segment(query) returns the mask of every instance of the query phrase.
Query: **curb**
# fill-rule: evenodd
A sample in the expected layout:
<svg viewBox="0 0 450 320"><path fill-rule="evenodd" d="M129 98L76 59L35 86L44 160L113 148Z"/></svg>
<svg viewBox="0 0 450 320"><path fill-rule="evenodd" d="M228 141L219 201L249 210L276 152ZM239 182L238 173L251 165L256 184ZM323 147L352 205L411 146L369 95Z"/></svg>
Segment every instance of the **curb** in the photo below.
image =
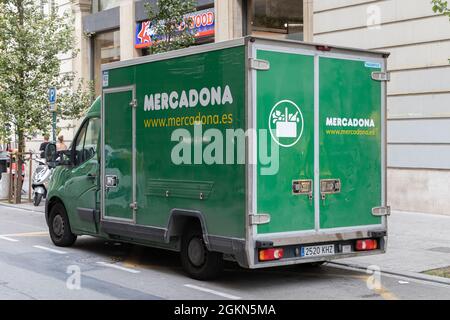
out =
<svg viewBox="0 0 450 320"><path fill-rule="evenodd" d="M0 206L2 206L17 209L23 210L36 213L43 214L44 214L44 211L33 210L33 208L21 207L23 206L12 204L0 202Z"/></svg>
<svg viewBox="0 0 450 320"><path fill-rule="evenodd" d="M381 272L382 273L402 277L404 277L417 280L424 281L441 284L450 286L450 279L420 273L403 271L395 271L387 269L382 269ZM367 267L360 265L336 262L329 262L326 264L356 269L362 271L366 271Z"/></svg>

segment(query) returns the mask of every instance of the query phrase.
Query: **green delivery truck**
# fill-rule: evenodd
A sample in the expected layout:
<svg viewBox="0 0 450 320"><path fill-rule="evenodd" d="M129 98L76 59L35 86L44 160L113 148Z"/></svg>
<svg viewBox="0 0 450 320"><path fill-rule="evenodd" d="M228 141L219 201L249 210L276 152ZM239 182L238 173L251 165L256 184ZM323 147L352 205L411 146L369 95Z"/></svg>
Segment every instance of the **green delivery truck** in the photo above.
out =
<svg viewBox="0 0 450 320"><path fill-rule="evenodd" d="M46 217L52 241L58 246L71 246L79 235L88 235L118 241L179 251L183 268L194 279L208 279L220 274L224 259L236 261L242 268L259 268L306 263L318 264L331 259L385 253L387 241L387 217L390 213L386 200L386 81L390 80L386 68L387 53L367 51L290 41L247 37L239 39L107 64L102 67L102 94L92 105L80 127L69 150L57 153L50 143L45 156L56 167L49 188L46 204Z"/></svg>

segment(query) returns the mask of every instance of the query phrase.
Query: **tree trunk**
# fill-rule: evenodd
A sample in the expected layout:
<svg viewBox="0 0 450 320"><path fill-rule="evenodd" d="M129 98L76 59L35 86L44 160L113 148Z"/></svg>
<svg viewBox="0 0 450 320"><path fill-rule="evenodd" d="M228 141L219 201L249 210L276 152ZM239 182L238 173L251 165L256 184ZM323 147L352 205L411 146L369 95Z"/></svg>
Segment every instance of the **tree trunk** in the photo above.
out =
<svg viewBox="0 0 450 320"><path fill-rule="evenodd" d="M25 150L25 143L24 136L23 132L19 130L18 135L18 149L17 160L16 165L17 163L14 185L14 203L16 204L20 204L21 202L22 186L23 185L22 176L23 153Z"/></svg>
<svg viewBox="0 0 450 320"><path fill-rule="evenodd" d="M14 185L14 204L21 204L22 180L22 169L24 146L24 138L23 125L20 120L16 127L16 131L18 140L18 153L16 157L16 171ZM17 5L19 21L19 25L22 30L24 27L24 9L22 0L17 0ZM25 88L25 76L23 70L20 75L19 100L21 105L25 105L25 99L23 95L23 90L20 89ZM19 50L25 50L21 42L19 42ZM24 59L22 55L21 60ZM22 63L25 61L21 61Z"/></svg>

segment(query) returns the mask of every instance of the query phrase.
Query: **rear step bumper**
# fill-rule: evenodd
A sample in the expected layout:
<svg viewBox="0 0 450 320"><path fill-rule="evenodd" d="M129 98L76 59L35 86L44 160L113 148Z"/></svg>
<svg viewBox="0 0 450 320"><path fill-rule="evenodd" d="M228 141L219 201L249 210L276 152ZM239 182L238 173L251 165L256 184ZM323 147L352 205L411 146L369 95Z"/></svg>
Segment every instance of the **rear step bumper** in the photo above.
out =
<svg viewBox="0 0 450 320"><path fill-rule="evenodd" d="M255 247L278 246L283 246L303 244L325 242L329 242L347 240L369 238L377 238L385 236L387 232L385 228L376 228L372 229L367 229L351 230L349 231L345 230L339 231L339 229L335 229L335 233L329 230L318 232L314 231L300 232L290 232L277 234L261 235L255 237L256 243Z"/></svg>
<svg viewBox="0 0 450 320"><path fill-rule="evenodd" d="M386 230L382 229L375 229L371 230L364 230L341 232L331 233L327 232L310 234L304 233L293 235L284 234L283 237L274 237L274 233L269 236L261 237L255 242L254 255L254 264L249 268L262 268L287 265L326 261L343 258L359 256L372 255L385 253L387 243ZM302 247L321 246L324 245L333 245L334 249L334 254L321 255L310 257L302 257ZM268 248L274 248L283 250L281 259L266 261L260 261L259 256L259 252ZM372 239L376 240L378 244L376 249L364 251L357 251L356 240Z"/></svg>
<svg viewBox="0 0 450 320"><path fill-rule="evenodd" d="M341 253L329 256L318 257L312 258L291 258L272 261L266 262L258 262L248 268L253 269L266 268L280 266L285 266L297 264L302 264L318 262L325 261L323 262L339 259L371 255L382 254L386 252L385 249L377 249L379 250L353 252L345 254Z"/></svg>

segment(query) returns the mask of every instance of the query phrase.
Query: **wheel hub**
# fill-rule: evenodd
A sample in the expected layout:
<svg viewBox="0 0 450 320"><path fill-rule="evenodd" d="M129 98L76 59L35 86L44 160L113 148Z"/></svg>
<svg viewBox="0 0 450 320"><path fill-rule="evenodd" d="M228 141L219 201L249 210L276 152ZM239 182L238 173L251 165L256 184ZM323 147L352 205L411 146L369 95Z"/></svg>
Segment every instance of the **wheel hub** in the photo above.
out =
<svg viewBox="0 0 450 320"><path fill-rule="evenodd" d="M198 237L193 237L190 241L188 247L188 256L190 261L194 266L198 267L202 266L205 262L206 258L206 252L202 239Z"/></svg>
<svg viewBox="0 0 450 320"><path fill-rule="evenodd" d="M60 215L56 215L54 219L53 220L53 230L56 236L60 237L63 235L64 231L64 223L62 218Z"/></svg>

